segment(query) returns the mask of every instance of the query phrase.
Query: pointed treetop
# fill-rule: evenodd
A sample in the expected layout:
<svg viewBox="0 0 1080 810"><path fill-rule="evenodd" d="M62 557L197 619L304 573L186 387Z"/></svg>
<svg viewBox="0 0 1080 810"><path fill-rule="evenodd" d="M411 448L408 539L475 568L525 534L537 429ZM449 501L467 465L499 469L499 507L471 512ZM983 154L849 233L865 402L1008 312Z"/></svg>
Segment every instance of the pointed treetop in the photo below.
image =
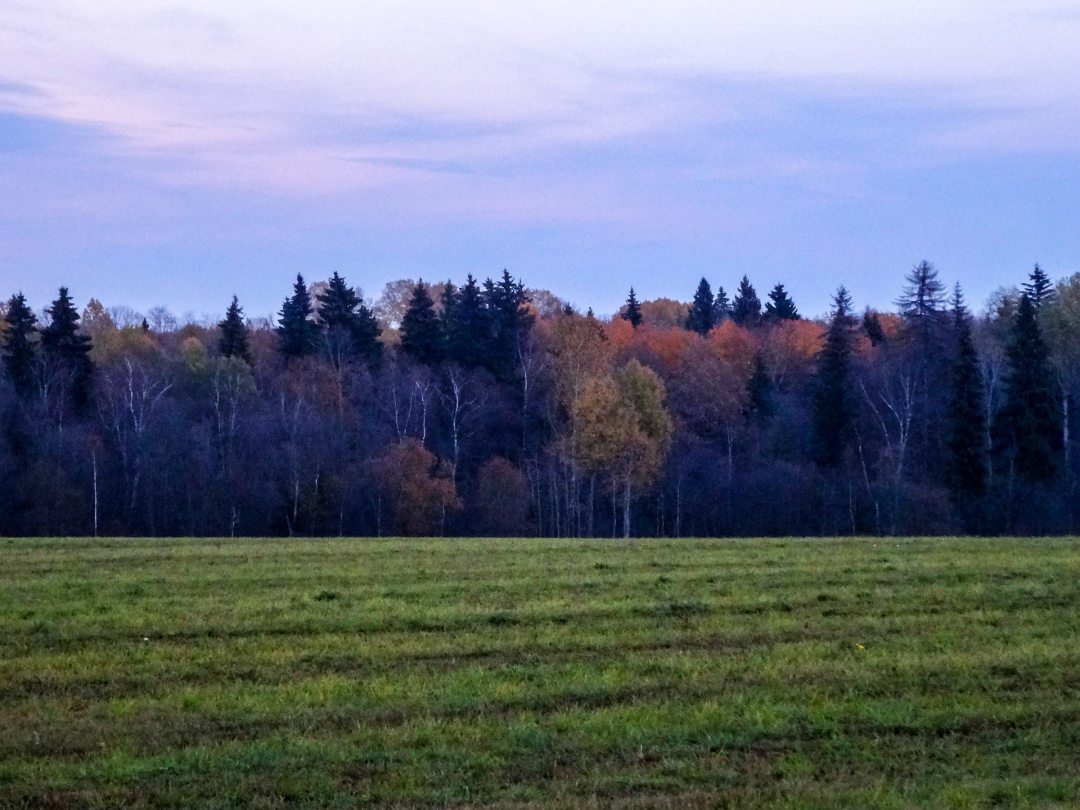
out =
<svg viewBox="0 0 1080 810"><path fill-rule="evenodd" d="M765 318L773 320L799 320L801 316L787 291L782 283L777 283L768 295L769 300L765 305Z"/></svg>
<svg viewBox="0 0 1080 810"><path fill-rule="evenodd" d="M433 366L442 361L444 354L444 340L443 329L428 287L421 278L415 285L409 306L403 317L400 330L402 350L419 363Z"/></svg>
<svg viewBox="0 0 1080 810"><path fill-rule="evenodd" d="M279 314L279 326L276 330L281 340L281 351L287 358L297 358L314 354L318 345L319 333L318 326L311 320L312 304L310 295L302 275L298 274L293 286L293 295L285 301Z"/></svg>
<svg viewBox="0 0 1080 810"><path fill-rule="evenodd" d="M925 319L938 314L943 310L945 302L945 287L938 277L938 273L931 263L924 260L913 268L906 276L906 285L901 296L896 302L903 316L908 319Z"/></svg>
<svg viewBox="0 0 1080 810"><path fill-rule="evenodd" d="M713 311L714 315L714 325L718 325L731 316L731 304L727 294L723 286L719 286L715 295Z"/></svg>
<svg viewBox="0 0 1080 810"><path fill-rule="evenodd" d="M1052 281L1039 265L1035 264L1033 271L1029 276L1029 281L1021 285L1030 300L1034 310L1038 313L1046 303L1050 302L1056 296Z"/></svg>
<svg viewBox="0 0 1080 810"><path fill-rule="evenodd" d="M247 329L243 316L243 309L238 302L238 297L234 295L223 320L219 324L220 333L219 346L222 355L227 358L235 357L244 360L249 360L248 339Z"/></svg>
<svg viewBox="0 0 1080 810"><path fill-rule="evenodd" d="M737 325L749 327L757 325L761 318L761 304L755 289L745 274L741 280L732 303L732 318Z"/></svg>
<svg viewBox="0 0 1080 810"><path fill-rule="evenodd" d="M692 302L686 323L686 328L703 336L709 333L715 323L714 303L715 303L712 291L708 281L703 277L699 283Z"/></svg>
<svg viewBox="0 0 1080 810"><path fill-rule="evenodd" d="M27 395L32 391L34 380L34 365L37 349L34 337L36 330L37 319L28 304L22 292L13 295L7 304L4 320L5 328L2 333L2 351L6 375L19 395Z"/></svg>
<svg viewBox="0 0 1080 810"><path fill-rule="evenodd" d="M638 328L642 321L642 314L640 304L636 296L634 288L631 286L625 306L621 314L621 318L631 323L634 329Z"/></svg>

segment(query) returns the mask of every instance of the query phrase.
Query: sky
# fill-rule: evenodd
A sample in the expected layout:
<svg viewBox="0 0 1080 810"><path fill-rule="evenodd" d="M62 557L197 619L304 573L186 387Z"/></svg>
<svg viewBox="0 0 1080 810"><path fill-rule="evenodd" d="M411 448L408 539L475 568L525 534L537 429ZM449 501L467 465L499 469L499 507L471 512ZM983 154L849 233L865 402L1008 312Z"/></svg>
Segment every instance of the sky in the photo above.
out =
<svg viewBox="0 0 1080 810"><path fill-rule="evenodd" d="M700 276L731 291L745 273L761 294L783 281L805 315L823 314L837 285L848 285L858 306L891 307L911 266L928 258L948 284L958 280L977 309L997 287L1021 282L1036 261L1054 278L1080 272L1080 0L776 0L767 3L619 0L349 2L90 0L0 2L0 295L21 289L40 308L65 284L81 304L89 297L142 310L164 303L176 313L219 313L236 293L250 316L277 311L298 271L311 282L339 272L373 299L394 278L442 279L510 273L599 313L615 312L632 284L641 298L690 298Z"/></svg>

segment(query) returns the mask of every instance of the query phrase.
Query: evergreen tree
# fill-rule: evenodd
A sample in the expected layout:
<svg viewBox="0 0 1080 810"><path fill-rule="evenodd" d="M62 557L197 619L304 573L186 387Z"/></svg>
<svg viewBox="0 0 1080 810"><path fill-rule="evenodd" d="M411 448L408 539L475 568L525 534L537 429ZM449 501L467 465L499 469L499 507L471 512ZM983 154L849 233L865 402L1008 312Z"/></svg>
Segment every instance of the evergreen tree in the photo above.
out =
<svg viewBox="0 0 1080 810"><path fill-rule="evenodd" d="M741 280L732 304L732 318L737 325L748 327L756 326L761 321L761 303L755 289L749 281L748 277L744 275Z"/></svg>
<svg viewBox="0 0 1080 810"><path fill-rule="evenodd" d="M79 331L80 317L66 287L61 287L57 298L46 311L50 322L41 332L41 345L52 366L60 371L70 384L69 389L73 403L78 411L82 409L90 402L93 367L89 354L91 349L91 339Z"/></svg>
<svg viewBox="0 0 1080 810"><path fill-rule="evenodd" d="M877 312L867 307L863 315L862 324L863 329L873 346L877 347L885 342L886 338Z"/></svg>
<svg viewBox="0 0 1080 810"><path fill-rule="evenodd" d="M475 278L469 273L465 285L454 295L452 308L444 309L444 323L447 359L466 368L478 368L486 365L488 348L491 341L491 331L489 315L486 308L483 293Z"/></svg>
<svg viewBox="0 0 1080 810"><path fill-rule="evenodd" d="M706 279L702 278L694 295L686 323L686 328L703 336L708 334L715 322L714 299L709 283Z"/></svg>
<svg viewBox="0 0 1080 810"><path fill-rule="evenodd" d="M450 324L454 319L454 310L458 297L458 290L451 280L447 280L444 285L441 295L441 300L442 310L440 314L441 325L444 341L444 352L448 351L449 334Z"/></svg>
<svg viewBox="0 0 1080 810"><path fill-rule="evenodd" d="M760 353L755 355L753 372L748 383L748 398L747 411L749 415L761 421L767 420L773 413L772 383L763 359Z"/></svg>
<svg viewBox="0 0 1080 810"><path fill-rule="evenodd" d="M948 426L946 479L955 504L968 520L978 512L977 500L985 493L988 480L988 464L986 441L987 416L979 358L974 343L970 317L964 305L960 289L957 284L953 307L953 325L955 340L948 396L947 422Z"/></svg>
<svg viewBox="0 0 1080 810"><path fill-rule="evenodd" d="M1008 366L1005 384L1005 403L999 415L998 431L1004 442L1006 451L1016 473L1029 481L1048 481L1056 475L1058 467L1057 455L1061 448L1062 415L1048 350L1037 321L1035 306L1025 292L1020 299L1006 354Z"/></svg>
<svg viewBox="0 0 1080 810"><path fill-rule="evenodd" d="M377 366L381 362L383 350L383 345L379 338L382 330L372 309L360 297L353 328L353 343L357 358L364 360L371 367Z"/></svg>
<svg viewBox="0 0 1080 810"><path fill-rule="evenodd" d="M20 292L12 297L8 303L5 319L7 327L3 334L3 356L6 375L19 395L26 396L33 390L37 347L35 341L37 319L28 305L24 295Z"/></svg>
<svg viewBox="0 0 1080 810"><path fill-rule="evenodd" d="M522 282L516 282L506 269L498 283L488 279L484 286L484 300L489 317L491 340L487 366L497 375L505 378L512 375L518 364L521 341L532 325L532 318L527 308L529 299Z"/></svg>
<svg viewBox="0 0 1080 810"><path fill-rule="evenodd" d="M227 358L235 357L250 362L248 342L248 330L243 318L243 308L239 305L237 296L234 295L226 313L224 320L219 323L220 334L219 347L222 355Z"/></svg>
<svg viewBox="0 0 1080 810"><path fill-rule="evenodd" d="M731 306L728 296L723 286L719 286L714 300L713 313L713 322L714 326L723 323L726 319L730 318L732 313Z"/></svg>
<svg viewBox="0 0 1080 810"><path fill-rule="evenodd" d="M777 283L769 293L769 301L765 303L765 319L780 320L799 320L800 316L794 303L785 289L783 283Z"/></svg>
<svg viewBox="0 0 1080 810"><path fill-rule="evenodd" d="M945 288L938 276L937 270L928 262L924 260L907 274L905 288L897 304L902 315L911 322L919 321L928 323L938 317L943 312L945 303Z"/></svg>
<svg viewBox="0 0 1080 810"><path fill-rule="evenodd" d="M816 377L812 407L812 419L815 459L821 467L835 467L842 461L848 442L853 416L851 369L853 346L853 319L851 315L852 301L845 287L841 286L834 297L834 305L825 339L825 344L819 356L819 369Z"/></svg>
<svg viewBox="0 0 1080 810"><path fill-rule="evenodd" d="M442 324L436 310L427 285L421 279L415 286L408 308L403 317L400 332L402 350L418 362L430 366L437 365L444 357L444 348Z"/></svg>
<svg viewBox="0 0 1080 810"><path fill-rule="evenodd" d="M313 354L317 349L319 338L319 330L317 324L311 319L312 311L311 298L302 275L298 274L293 289L293 295L285 301L279 314L279 325L276 330L280 338L281 351L288 358L299 358Z"/></svg>
<svg viewBox="0 0 1080 810"><path fill-rule="evenodd" d="M1035 264L1034 269L1029 276L1029 281L1021 286L1030 300L1037 316L1041 311L1043 306L1054 299L1055 291L1052 282L1045 272L1041 270L1039 265Z"/></svg>
<svg viewBox="0 0 1080 810"><path fill-rule="evenodd" d="M347 284L345 279L335 272L329 281L326 290L318 295L318 315L323 327L323 339L327 354L332 364L339 369L349 360L362 359L373 365L381 356L381 345L377 339L381 331L372 312L367 308L359 294Z"/></svg>
<svg viewBox="0 0 1080 810"><path fill-rule="evenodd" d="M630 322L634 329L638 328L642 321L641 307L636 297L635 290L631 286L625 306L621 315L622 319Z"/></svg>

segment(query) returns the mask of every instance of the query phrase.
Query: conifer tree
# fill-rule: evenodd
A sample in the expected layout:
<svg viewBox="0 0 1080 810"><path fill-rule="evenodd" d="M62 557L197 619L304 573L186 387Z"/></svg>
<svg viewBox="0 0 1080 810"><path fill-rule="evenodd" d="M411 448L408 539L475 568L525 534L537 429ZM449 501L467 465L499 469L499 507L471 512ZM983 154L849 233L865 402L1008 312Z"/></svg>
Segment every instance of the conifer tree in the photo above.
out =
<svg viewBox="0 0 1080 810"><path fill-rule="evenodd" d="M744 275L741 280L732 303L732 318L737 325L748 327L756 326L761 321L761 303L755 289L749 281L748 277Z"/></svg>
<svg viewBox="0 0 1080 810"><path fill-rule="evenodd" d="M714 306L715 302L709 283L706 279L702 278L695 293L686 322L686 328L703 336L708 334L715 322Z"/></svg>
<svg viewBox="0 0 1080 810"><path fill-rule="evenodd" d="M505 378L511 376L518 365L521 340L532 325L532 318L527 309L529 299L522 282L515 280L505 268L501 278L497 283L489 279L484 284L484 300L489 318L491 338L488 367L497 375Z"/></svg>
<svg viewBox="0 0 1080 810"><path fill-rule="evenodd" d="M876 347L884 343L886 338L877 312L867 307L864 313L862 321L862 327L872 345Z"/></svg>
<svg viewBox="0 0 1080 810"><path fill-rule="evenodd" d="M444 309L444 324L446 340L446 355L449 360L466 368L477 368L485 365L487 357L487 350L491 340L491 328L482 290L474 277L469 273L465 283L454 296L452 308Z"/></svg>
<svg viewBox="0 0 1080 810"><path fill-rule="evenodd" d="M235 357L250 362L248 342L248 330L243 318L243 308L239 305L237 296L234 295L224 318L219 324L220 333L219 346L222 355L227 358Z"/></svg>
<svg viewBox="0 0 1080 810"><path fill-rule="evenodd" d="M449 332L450 324L454 318L454 310L458 297L458 290L451 280L448 279L444 284L441 295L441 299L442 310L440 314L440 319L444 342L444 353L448 351Z"/></svg>
<svg viewBox="0 0 1080 810"><path fill-rule="evenodd" d="M33 390L34 384L35 360L37 349L35 339L37 319L28 304L24 295L20 292L12 297L8 303L5 318L7 327L3 334L3 356L6 375L19 395L26 396Z"/></svg>
<svg viewBox="0 0 1080 810"><path fill-rule="evenodd" d="M851 398L851 362L853 347L853 320L851 316L852 298L842 285L834 296L834 305L825 339L825 344L819 356L819 369L816 377L812 407L812 421L815 459L821 467L836 467L842 460L848 443L853 414L853 404Z"/></svg>
<svg viewBox="0 0 1080 810"><path fill-rule="evenodd" d="M425 365L434 366L443 360L444 346L442 324L436 310L427 285L421 280L415 285L409 305L402 319L400 334L402 350L416 361Z"/></svg>
<svg viewBox="0 0 1080 810"><path fill-rule="evenodd" d="M937 270L928 262L924 260L907 274L905 288L897 303L903 316L910 322L922 321L927 324L938 316L943 311L945 303L945 288L938 276Z"/></svg>
<svg viewBox="0 0 1080 810"><path fill-rule="evenodd" d="M1058 467L1057 455L1061 448L1061 408L1050 362L1049 352L1037 320L1035 306L1025 292L1020 299L1006 352L1008 366L1005 384L1005 403L999 415L998 430L1005 444L1005 450L1017 474L1030 481L1048 481L1056 475Z"/></svg>
<svg viewBox="0 0 1080 810"><path fill-rule="evenodd" d="M767 420L773 414L772 384L766 366L760 353L755 355L753 372L748 383L748 399L747 410L749 415L761 421Z"/></svg>
<svg viewBox="0 0 1080 810"><path fill-rule="evenodd" d="M629 321L635 330L640 326L642 319L641 307L638 301L633 287L631 287L629 293L625 306L621 315L622 319Z"/></svg>
<svg viewBox="0 0 1080 810"><path fill-rule="evenodd" d="M1033 271L1029 276L1029 281L1021 285L1027 295L1037 315L1041 312L1043 306L1053 299L1055 291L1051 280L1038 264L1035 264Z"/></svg>
<svg viewBox="0 0 1080 810"><path fill-rule="evenodd" d="M765 303L765 318L773 320L799 320L800 316L794 303L782 283L777 283L768 295L769 301Z"/></svg>
<svg viewBox="0 0 1080 810"><path fill-rule="evenodd" d="M349 360L362 359L371 364L376 363L381 355L381 345L378 340L380 330L372 312L367 308L359 294L347 284L345 279L335 272L329 281L327 287L318 297L318 315L323 327L323 340L327 354L332 364L339 369Z"/></svg>
<svg viewBox="0 0 1080 810"><path fill-rule="evenodd" d="M57 298L46 311L50 322L41 332L41 345L52 366L60 371L70 384L71 400L77 410L83 409L90 401L93 367L89 354L91 349L91 339L79 331L80 317L66 287L61 287Z"/></svg>
<svg viewBox="0 0 1080 810"><path fill-rule="evenodd" d="M302 275L298 274L293 289L293 295L285 301L279 314L279 325L276 330L280 338L282 353L288 358L299 358L313 354L318 347L319 331L317 324L311 320L312 304L310 295Z"/></svg>
<svg viewBox="0 0 1080 810"><path fill-rule="evenodd" d="M979 358L974 344L970 317L964 305L960 289L958 284L954 296L953 311L954 349L949 384L947 421L948 427L946 480L956 505L969 520L978 508L977 501L986 491L989 467L986 442L987 416Z"/></svg>
<svg viewBox="0 0 1080 810"><path fill-rule="evenodd" d="M713 322L714 326L722 323L726 320L731 317L731 304L727 294L723 286L719 286L714 300L713 313Z"/></svg>

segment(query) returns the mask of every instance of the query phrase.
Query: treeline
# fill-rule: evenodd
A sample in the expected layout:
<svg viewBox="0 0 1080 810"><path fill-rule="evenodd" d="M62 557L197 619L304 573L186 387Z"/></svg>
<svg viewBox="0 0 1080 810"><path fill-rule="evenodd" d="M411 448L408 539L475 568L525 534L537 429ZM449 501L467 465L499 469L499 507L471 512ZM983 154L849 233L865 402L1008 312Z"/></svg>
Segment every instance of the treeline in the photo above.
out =
<svg viewBox="0 0 1080 810"><path fill-rule="evenodd" d="M842 287L825 321L804 320L781 283L762 300L745 276L731 296L702 279L689 305L670 299L640 302L632 289L620 314L609 321L575 311L544 291L531 291L509 274L480 283L470 275L462 285L397 282L377 304L367 301L339 275L310 287L298 277L275 322L250 323L235 297L219 324L178 324L160 309L147 319L91 301L80 314L67 289L38 314L20 293L5 303L0 324L4 372L0 388L0 535L547 535L551 536L1075 533L1077 463L1071 451L1072 403L1080 385L1080 274L1055 284L1037 267L1021 288L1001 291L978 318L968 312L958 287L950 292L925 261L908 274L895 312L857 311Z"/></svg>

